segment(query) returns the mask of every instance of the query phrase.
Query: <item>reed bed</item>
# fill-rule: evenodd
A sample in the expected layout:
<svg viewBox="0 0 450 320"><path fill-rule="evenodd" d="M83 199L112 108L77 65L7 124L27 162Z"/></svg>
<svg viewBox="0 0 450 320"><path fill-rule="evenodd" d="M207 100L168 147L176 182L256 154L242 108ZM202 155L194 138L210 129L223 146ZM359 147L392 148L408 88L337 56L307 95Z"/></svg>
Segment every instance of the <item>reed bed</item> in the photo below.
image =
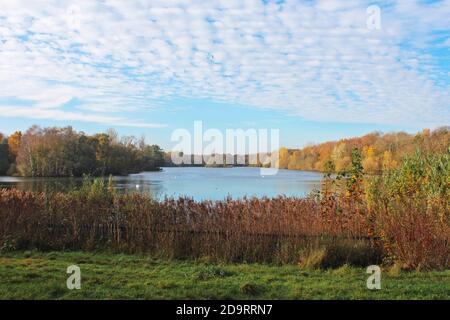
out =
<svg viewBox="0 0 450 320"><path fill-rule="evenodd" d="M300 252L327 245L365 246L371 247L374 241L363 232L366 228L363 214L349 222L345 215L329 214L328 210L339 210L331 207L325 211L322 205L313 199L304 199L281 197L270 199L249 198L240 200L208 201L196 202L188 198L170 199L160 202L140 194L121 195L112 193L96 196L72 193L39 193L0 189L0 239L4 249L70 250L85 250L108 249L127 252L146 252L172 258L209 258L214 260L232 262L264 262L297 263L300 258Z"/></svg>

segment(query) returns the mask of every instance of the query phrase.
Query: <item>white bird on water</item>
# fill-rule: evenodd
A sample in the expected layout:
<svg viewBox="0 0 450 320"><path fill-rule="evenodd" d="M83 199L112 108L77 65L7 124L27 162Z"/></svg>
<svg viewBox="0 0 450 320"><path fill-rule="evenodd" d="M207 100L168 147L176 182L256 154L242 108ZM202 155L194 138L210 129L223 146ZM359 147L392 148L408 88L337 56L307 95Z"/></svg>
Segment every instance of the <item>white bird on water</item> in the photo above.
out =
<svg viewBox="0 0 450 320"><path fill-rule="evenodd" d="M140 184L136 184L136 189L139 189L140 186L138 185Z"/></svg>

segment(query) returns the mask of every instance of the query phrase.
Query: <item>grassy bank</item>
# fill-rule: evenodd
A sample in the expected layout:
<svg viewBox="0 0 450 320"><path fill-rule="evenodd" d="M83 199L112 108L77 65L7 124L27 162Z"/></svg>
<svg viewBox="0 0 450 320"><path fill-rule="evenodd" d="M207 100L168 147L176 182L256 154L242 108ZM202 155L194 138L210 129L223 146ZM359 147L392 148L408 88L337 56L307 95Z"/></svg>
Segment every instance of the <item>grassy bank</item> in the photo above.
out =
<svg viewBox="0 0 450 320"><path fill-rule="evenodd" d="M382 290L367 290L366 285L367 275L364 268L353 268L345 266L337 269L323 270L315 270L303 269L295 265L227 264L213 264L202 261L181 261L159 260L143 255L133 255L74 252L67 253L59 252L44 253L32 251L4 253L0 258L0 299L450 299L450 270L436 272L394 272L390 270L382 270ZM81 290L66 289L67 266L77 264L81 269Z"/></svg>

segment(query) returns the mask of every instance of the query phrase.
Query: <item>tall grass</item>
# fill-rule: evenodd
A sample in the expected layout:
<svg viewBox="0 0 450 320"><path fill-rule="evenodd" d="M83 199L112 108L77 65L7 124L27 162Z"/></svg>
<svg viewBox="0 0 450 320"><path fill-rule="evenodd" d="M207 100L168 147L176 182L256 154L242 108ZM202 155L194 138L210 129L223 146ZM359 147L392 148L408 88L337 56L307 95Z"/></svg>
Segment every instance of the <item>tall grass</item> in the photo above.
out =
<svg viewBox="0 0 450 320"><path fill-rule="evenodd" d="M13 190L0 190L0 244L3 250L36 248L42 250L94 250L103 249L125 252L145 252L169 258L204 258L227 262L257 262L298 263L303 266L328 268L346 264L366 266L384 261L400 263L406 268L448 268L450 252L449 189L449 155L441 157L418 154L406 160L399 169L366 181L366 188L355 187L355 183L365 183L354 175L344 183L344 191L337 191L327 187L321 192L305 199L286 197L196 202L189 198L167 199L159 202L140 194L116 194L109 183L103 180L87 181L80 190L67 193L36 193ZM325 181L325 185L336 181Z"/></svg>

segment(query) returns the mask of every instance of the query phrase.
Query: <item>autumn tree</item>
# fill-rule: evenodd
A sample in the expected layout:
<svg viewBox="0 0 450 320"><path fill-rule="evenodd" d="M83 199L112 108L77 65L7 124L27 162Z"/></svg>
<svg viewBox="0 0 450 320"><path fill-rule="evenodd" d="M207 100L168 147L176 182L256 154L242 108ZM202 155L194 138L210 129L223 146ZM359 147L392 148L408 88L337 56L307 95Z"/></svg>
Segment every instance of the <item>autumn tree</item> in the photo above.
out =
<svg viewBox="0 0 450 320"><path fill-rule="evenodd" d="M341 172L350 170L352 165L352 149L356 148L362 151L361 158L361 163L364 168L366 173L373 174L379 173L382 170L388 170L396 168L406 156L411 155L417 150L423 150L428 152L441 154L447 152L450 145L450 127L446 126L433 130L425 129L415 135L409 134L405 132L394 132L383 134L379 132L370 133L361 137L343 139L336 141L331 141L315 145L311 145L300 149L294 149L280 148L279 153L279 167L298 170L309 170L326 171L325 167L328 161L332 160L336 172Z"/></svg>
<svg viewBox="0 0 450 320"><path fill-rule="evenodd" d="M23 176L36 176L40 177L49 176L81 176L85 174L93 175L126 174L133 172L156 170L163 162L163 151L155 145L149 146L140 144L132 137L124 137L120 140L115 133L101 134L90 137L82 132L77 132L70 127L62 128L41 128L34 126L25 132L22 136L16 159L18 173Z"/></svg>
<svg viewBox="0 0 450 320"><path fill-rule="evenodd" d="M285 169L288 167L289 161L289 153L288 149L283 147L279 149L279 153L278 166L280 169Z"/></svg>
<svg viewBox="0 0 450 320"><path fill-rule="evenodd" d="M20 145L22 136L22 132L20 131L16 131L11 135L9 136L7 142L9 147L10 153L10 154L13 158L14 161L17 156L17 155Z"/></svg>

